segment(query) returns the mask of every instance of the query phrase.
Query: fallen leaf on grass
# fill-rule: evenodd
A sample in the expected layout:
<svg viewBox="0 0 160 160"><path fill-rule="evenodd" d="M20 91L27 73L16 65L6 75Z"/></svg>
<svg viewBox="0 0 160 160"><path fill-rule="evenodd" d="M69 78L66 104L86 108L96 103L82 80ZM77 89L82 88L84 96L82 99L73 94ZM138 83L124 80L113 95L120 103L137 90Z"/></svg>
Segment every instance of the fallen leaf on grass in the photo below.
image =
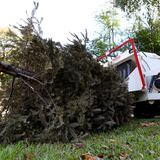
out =
<svg viewBox="0 0 160 160"><path fill-rule="evenodd" d="M139 124L141 125L139 126L144 127L156 126L160 125L160 122L144 122Z"/></svg>
<svg viewBox="0 0 160 160"><path fill-rule="evenodd" d="M104 154L101 154L103 153L96 155L98 156L94 156L88 153L84 154L83 153L80 157L80 160L104 160L103 157L104 159Z"/></svg>
<svg viewBox="0 0 160 160"><path fill-rule="evenodd" d="M128 156L128 154L124 152L122 153L120 153L119 158L121 160L125 160Z"/></svg>
<svg viewBox="0 0 160 160"><path fill-rule="evenodd" d="M31 153L25 153L24 156L24 160L32 160L36 157Z"/></svg>
<svg viewBox="0 0 160 160"><path fill-rule="evenodd" d="M91 155L88 153L84 154L83 153L80 157L80 160L96 160L96 157Z"/></svg>

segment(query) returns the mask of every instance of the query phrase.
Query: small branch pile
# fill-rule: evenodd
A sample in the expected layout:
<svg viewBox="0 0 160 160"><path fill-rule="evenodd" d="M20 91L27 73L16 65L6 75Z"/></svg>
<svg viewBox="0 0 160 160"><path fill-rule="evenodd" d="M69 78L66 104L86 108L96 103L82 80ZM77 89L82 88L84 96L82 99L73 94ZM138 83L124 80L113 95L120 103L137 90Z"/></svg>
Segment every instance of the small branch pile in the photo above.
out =
<svg viewBox="0 0 160 160"><path fill-rule="evenodd" d="M72 43L62 47L60 44L53 41L51 39L47 40L41 38L37 32L34 32L33 23L33 18L29 18L26 27L22 26L20 30L22 35L20 38L16 37L14 43L14 49L12 49L11 59L16 63L16 67L22 68L28 76L33 78L19 78L15 74L16 81L14 81L12 97L8 100L7 98L10 93L10 88L8 87L2 90L3 96L0 120L0 143L13 143L22 140L26 140L31 142L52 143L56 141L60 141L67 142L81 137L92 132L105 131L109 130L126 122L130 119L132 98L127 91L127 87L119 76L115 68L111 67L105 68L98 63L85 48L86 37L84 35L84 41L79 39L76 35ZM7 83L11 83L11 80L7 79Z"/></svg>
<svg viewBox="0 0 160 160"><path fill-rule="evenodd" d="M10 143L27 139L28 141L43 142L68 141L79 138L81 136L87 133L111 129L114 126L118 126L129 120L131 109L130 111L131 98L128 93L126 85L123 83L115 69L111 67L107 68L104 68L94 60L86 50L85 46L78 41L74 40L73 44L61 47L51 40L44 41L47 49L45 52L47 59L41 68L41 73L39 71L40 64L35 61L38 66L38 71L33 73L42 83L38 83L29 79L16 80L12 98L11 98L9 105L9 109L4 117L2 115L0 127L1 128L0 137L1 142L6 143ZM33 46L33 52L35 52L35 47ZM4 99L4 108L6 103ZM34 63L34 71L36 69ZM33 68L29 64L30 69Z"/></svg>

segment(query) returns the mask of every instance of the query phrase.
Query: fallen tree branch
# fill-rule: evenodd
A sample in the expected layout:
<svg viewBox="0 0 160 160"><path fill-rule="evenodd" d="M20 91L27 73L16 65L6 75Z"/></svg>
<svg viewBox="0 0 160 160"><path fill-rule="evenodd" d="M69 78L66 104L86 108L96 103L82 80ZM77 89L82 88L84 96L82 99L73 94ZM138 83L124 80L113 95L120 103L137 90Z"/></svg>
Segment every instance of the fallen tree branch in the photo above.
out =
<svg viewBox="0 0 160 160"><path fill-rule="evenodd" d="M44 84L32 76L27 72L21 69L15 67L9 64L3 63L5 62L0 62L0 72L1 72L11 75L11 76L30 80L37 82L42 85Z"/></svg>
<svg viewBox="0 0 160 160"><path fill-rule="evenodd" d="M9 101L12 96L13 90L14 81L16 77L19 78L21 78L24 83L35 93L36 93L39 98L47 105L49 104L42 98L42 97L30 84L25 81L27 80L31 80L36 82L41 85L43 85L43 83L38 80L30 75L29 74L29 73L21 69L15 67L9 64L3 63L5 62L0 62L0 72L2 72L6 74L8 74L12 76L13 76L12 87L11 94L10 92ZM45 88L45 90L52 103L53 105L54 103L52 99L51 96Z"/></svg>
<svg viewBox="0 0 160 160"><path fill-rule="evenodd" d="M2 72L9 75L13 76L12 86L10 95L8 99L8 104L11 98L13 93L13 89L15 80L15 78L21 78L24 83L35 92L42 101L46 104L47 104L45 100L38 94L39 93L35 91L34 88L29 85L25 80L31 80L36 82L40 84L41 85L42 85L44 84L30 75L29 74L29 73L21 69L15 67L9 64L3 63L5 62L0 62L0 72ZM0 112L0 114L3 114L1 113L5 111L7 112L9 108L9 105L5 105L7 106Z"/></svg>

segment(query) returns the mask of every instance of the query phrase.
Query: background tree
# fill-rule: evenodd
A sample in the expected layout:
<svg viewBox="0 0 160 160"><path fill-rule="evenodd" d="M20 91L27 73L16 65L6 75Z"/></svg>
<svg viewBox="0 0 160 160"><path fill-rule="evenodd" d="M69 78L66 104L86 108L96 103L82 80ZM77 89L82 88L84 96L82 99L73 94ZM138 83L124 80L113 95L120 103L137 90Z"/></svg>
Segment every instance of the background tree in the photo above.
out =
<svg viewBox="0 0 160 160"><path fill-rule="evenodd" d="M1 28L0 31L0 62L3 61L3 62L13 64L15 60L16 59L12 58L12 54L11 54L14 49L13 50L13 46L15 46L14 40L15 42L16 40L16 34L8 28ZM2 71L0 74L0 93L1 99L0 103L2 106L2 101L6 99L4 94L6 91L8 87L9 83L12 79L12 77L8 75L3 73Z"/></svg>
<svg viewBox="0 0 160 160"><path fill-rule="evenodd" d="M138 11L138 12L142 10L143 9L147 9L149 12L151 8L156 8L159 13L160 5L159 0L143 0L139 1L135 0L126 0L128 1L120 0L114 0L114 5L117 7L119 7L124 11L130 14L131 14Z"/></svg>
<svg viewBox="0 0 160 160"><path fill-rule="evenodd" d="M102 12L98 15L96 17L97 22L99 23L101 28L99 33L98 34L99 36L91 41L90 49L92 52L94 54L99 57L100 56L104 54L104 52L108 51L113 48L116 44L117 38L120 33L119 31L120 27L118 16L118 11L117 13L116 9L106 9L108 10L100 11ZM108 58L104 59L101 61L105 63L108 60L106 59Z"/></svg>
<svg viewBox="0 0 160 160"><path fill-rule="evenodd" d="M117 18L118 14L117 12L114 8L113 10L102 11L97 17L97 21L102 25L102 30L101 35L102 33L105 38L104 41L106 41L106 49L109 50L115 45L115 37L117 36L117 32L119 28L120 24L119 23L118 16Z"/></svg>
<svg viewBox="0 0 160 160"><path fill-rule="evenodd" d="M129 15L129 17L133 19L134 23L133 28L133 32L135 33L135 37L134 37L138 46L139 46L141 50L151 52L159 53L159 26L160 20L159 22L160 8L160 4L159 0L147 0L137 1L131 0L127 1L119 0L115 0L115 6L120 8Z"/></svg>
<svg viewBox="0 0 160 160"><path fill-rule="evenodd" d="M148 52L152 52L155 53L160 54L160 21L158 20L154 21L154 22L152 26L152 30L150 27L143 27L139 30L137 30L134 39L135 37L135 41L137 44L138 47L139 45L140 50Z"/></svg>

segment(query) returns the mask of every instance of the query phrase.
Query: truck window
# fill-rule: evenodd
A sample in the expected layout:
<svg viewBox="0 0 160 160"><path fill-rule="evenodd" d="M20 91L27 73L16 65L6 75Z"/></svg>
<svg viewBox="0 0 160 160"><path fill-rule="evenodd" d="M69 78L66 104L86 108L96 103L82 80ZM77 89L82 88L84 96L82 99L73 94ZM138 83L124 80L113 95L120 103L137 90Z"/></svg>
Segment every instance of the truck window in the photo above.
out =
<svg viewBox="0 0 160 160"><path fill-rule="evenodd" d="M118 66L117 67L118 71L120 72L120 76L124 79L126 79L129 75L134 69L136 66L131 60L129 60L123 63Z"/></svg>

